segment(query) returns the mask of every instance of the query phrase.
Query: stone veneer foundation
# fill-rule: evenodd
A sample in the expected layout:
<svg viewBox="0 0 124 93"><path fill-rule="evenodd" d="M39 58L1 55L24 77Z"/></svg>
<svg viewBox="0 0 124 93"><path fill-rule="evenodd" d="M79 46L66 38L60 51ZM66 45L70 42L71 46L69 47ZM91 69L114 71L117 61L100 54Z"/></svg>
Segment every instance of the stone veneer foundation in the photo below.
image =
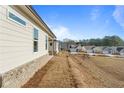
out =
<svg viewBox="0 0 124 93"><path fill-rule="evenodd" d="M0 75L0 87L9 88L18 88L25 84L35 73L36 71L37 73L38 69L42 68L52 57L53 56L46 55L44 56L43 56L32 61L20 66L13 69L7 72Z"/></svg>

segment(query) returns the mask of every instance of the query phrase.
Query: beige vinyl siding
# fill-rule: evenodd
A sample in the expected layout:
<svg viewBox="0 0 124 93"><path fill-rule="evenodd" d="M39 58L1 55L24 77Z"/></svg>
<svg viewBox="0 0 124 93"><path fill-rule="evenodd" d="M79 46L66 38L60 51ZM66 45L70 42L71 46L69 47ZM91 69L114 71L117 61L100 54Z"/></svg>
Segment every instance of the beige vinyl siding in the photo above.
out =
<svg viewBox="0 0 124 93"><path fill-rule="evenodd" d="M41 29L40 29L35 25L34 25L28 20L24 19L25 22L26 20L26 26L23 26L16 23L11 20L9 20L7 16L8 10L10 10L9 6L0 6L0 73L2 73L7 71L13 68L23 64L27 62L29 62L41 56L48 54L48 50L45 50L45 46L44 48L45 42L45 35L48 35ZM38 52L34 53L33 50L33 30L35 26L39 31L38 49ZM15 12L15 14L21 15ZM23 17L22 18L23 20Z"/></svg>

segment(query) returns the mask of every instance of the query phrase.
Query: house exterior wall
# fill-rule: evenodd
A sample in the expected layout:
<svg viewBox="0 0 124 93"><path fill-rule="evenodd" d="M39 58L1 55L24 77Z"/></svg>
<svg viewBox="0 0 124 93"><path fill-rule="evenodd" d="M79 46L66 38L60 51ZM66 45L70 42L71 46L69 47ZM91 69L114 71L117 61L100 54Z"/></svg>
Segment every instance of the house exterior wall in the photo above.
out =
<svg viewBox="0 0 124 93"><path fill-rule="evenodd" d="M120 52L120 55L124 57L124 50L123 48Z"/></svg>
<svg viewBox="0 0 124 93"><path fill-rule="evenodd" d="M48 43L49 47L49 54L52 55L53 53L53 41L51 40L49 40L49 45Z"/></svg>
<svg viewBox="0 0 124 93"><path fill-rule="evenodd" d="M33 24L29 19L27 20L24 15L23 17L22 14L16 11L9 6L0 6L0 73L3 73L12 69L20 65L24 64L33 60L39 57L44 55L48 55L48 48L46 51L45 46L45 36L48 35L48 34L43 31L38 26ZM23 26L13 21L8 18L8 11L10 11L21 18L22 19L26 22L26 26ZM39 36L38 45L38 52L33 52L33 30L34 28L38 29Z"/></svg>
<svg viewBox="0 0 124 93"><path fill-rule="evenodd" d="M2 86L0 87L9 88L13 88L17 87L15 88L22 87L35 73L39 70L37 69L41 69L53 56L45 55L41 57L29 62L25 64L15 68L7 72L2 75Z"/></svg>
<svg viewBox="0 0 124 93"><path fill-rule="evenodd" d="M56 44L56 53L60 52L59 51L59 42L57 40L55 46Z"/></svg>
<svg viewBox="0 0 124 93"><path fill-rule="evenodd" d="M60 51L59 46L59 41L55 40L49 40L49 45L48 43L49 47L49 53L50 55L54 55L58 53Z"/></svg>

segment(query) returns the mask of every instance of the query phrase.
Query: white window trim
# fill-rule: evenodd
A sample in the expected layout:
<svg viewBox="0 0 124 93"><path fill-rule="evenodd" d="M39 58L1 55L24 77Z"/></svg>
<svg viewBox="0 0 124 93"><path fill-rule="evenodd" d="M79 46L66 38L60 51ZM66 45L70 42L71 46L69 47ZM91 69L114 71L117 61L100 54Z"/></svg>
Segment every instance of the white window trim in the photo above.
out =
<svg viewBox="0 0 124 93"><path fill-rule="evenodd" d="M39 49L39 31L35 26L33 29L33 44L35 40L36 42L37 41L38 45L37 48L38 46L38 51L35 52L34 49L34 45L33 48L33 52L34 54L38 53ZM38 30L38 39L36 40L34 38L34 28Z"/></svg>
<svg viewBox="0 0 124 93"><path fill-rule="evenodd" d="M12 21L16 23L17 24L22 25L20 26L26 27L27 23L26 19L21 15L15 11L15 10L10 7L9 6L7 13L7 18ZM26 25L24 25L16 21L9 17L9 12L13 14L21 19L26 22Z"/></svg>
<svg viewBox="0 0 124 93"><path fill-rule="evenodd" d="M38 49L35 53L34 49L34 45L33 46L33 53L36 54L38 53L39 49L39 43L38 45ZM37 40L33 40L33 44L34 42L35 41L37 41L38 44L38 40Z"/></svg>
<svg viewBox="0 0 124 93"><path fill-rule="evenodd" d="M48 35L46 33L45 38L45 50L48 50ZM47 47L46 45L47 43ZM46 41L46 39L47 39L47 40Z"/></svg>

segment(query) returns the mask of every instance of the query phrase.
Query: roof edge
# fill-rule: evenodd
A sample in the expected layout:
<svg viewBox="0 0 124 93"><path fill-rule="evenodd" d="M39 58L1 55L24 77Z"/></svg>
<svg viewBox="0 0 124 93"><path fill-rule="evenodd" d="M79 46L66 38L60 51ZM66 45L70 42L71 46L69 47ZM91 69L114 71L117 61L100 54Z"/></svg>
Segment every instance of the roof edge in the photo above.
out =
<svg viewBox="0 0 124 93"><path fill-rule="evenodd" d="M49 32L56 38L55 34L51 31L51 30L42 19L35 10L31 5L26 5L26 6L38 19L48 30L49 31L48 34Z"/></svg>

